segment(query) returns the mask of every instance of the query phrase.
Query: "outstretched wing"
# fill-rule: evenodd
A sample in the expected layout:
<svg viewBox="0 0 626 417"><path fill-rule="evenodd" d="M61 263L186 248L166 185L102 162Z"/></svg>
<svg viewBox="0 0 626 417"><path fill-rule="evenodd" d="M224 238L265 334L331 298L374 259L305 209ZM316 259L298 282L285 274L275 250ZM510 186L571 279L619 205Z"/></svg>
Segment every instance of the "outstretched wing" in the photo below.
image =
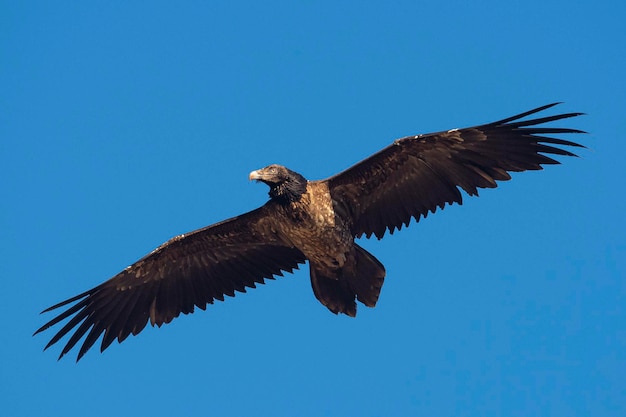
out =
<svg viewBox="0 0 626 417"><path fill-rule="evenodd" d="M496 188L496 181L510 180L509 172L542 169L542 164L556 164L560 163L545 154L577 156L559 146L583 147L576 143L543 135L550 134L585 133L577 129L546 127L545 123L581 115L583 113L569 113L522 121L520 119L549 108L559 103L554 103L496 122L474 127L402 138L375 154L327 180L336 208L352 219L352 232L357 237L365 234L368 238L373 234L380 239L388 229L392 233L404 225L408 226L412 217L419 221L420 217L444 208L445 204L462 203L461 188L470 195L478 195L477 188Z"/></svg>
<svg viewBox="0 0 626 417"><path fill-rule="evenodd" d="M172 239L107 281L92 289L46 309L45 312L76 303L34 332L39 333L67 318L71 318L47 344L46 349L57 342L68 333L74 331L61 353L59 359L72 349L82 337L86 335L79 352L77 361L86 353L103 333L101 352L117 338L120 343L131 334L136 335L143 330L149 319L153 326L168 323L181 314L193 313L195 306L205 310L207 304L217 300L224 301L224 295L235 296L235 291L246 292L246 287L255 288L256 283L264 283L264 279L282 275L282 271L291 272L306 260L301 252L281 239L274 230L270 206L266 205L251 212Z"/></svg>

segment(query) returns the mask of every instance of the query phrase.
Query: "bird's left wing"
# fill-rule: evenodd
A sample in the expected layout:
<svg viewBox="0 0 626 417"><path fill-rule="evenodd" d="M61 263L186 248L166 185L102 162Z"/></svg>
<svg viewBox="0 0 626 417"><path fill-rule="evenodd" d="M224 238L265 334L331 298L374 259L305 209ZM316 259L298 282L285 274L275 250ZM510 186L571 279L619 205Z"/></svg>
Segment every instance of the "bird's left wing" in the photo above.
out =
<svg viewBox="0 0 626 417"><path fill-rule="evenodd" d="M558 164L548 154L576 156L559 146L582 147L578 144L544 135L551 134L585 133L575 129L543 126L547 123L580 115L582 113L569 113L522 121L525 117L552 107L555 103L486 125L402 138L382 150L327 180L336 210L351 219L353 235L358 237L364 234L369 237L373 234L381 239L388 229L390 233L410 223L411 218L418 220L439 208L443 209L445 204L462 203L461 188L470 195L478 195L477 188L493 188L497 186L496 182L510 179L509 172L542 169L541 164Z"/></svg>
<svg viewBox="0 0 626 417"><path fill-rule="evenodd" d="M78 361L104 332L100 351L106 349L116 338L120 343L131 334L136 335L143 330L149 319L153 326L168 323L180 314L192 313L195 306L205 310L207 303L213 303L215 299L223 301L224 295L235 296L235 291L246 292L246 287L255 288L256 283L264 283L264 279L282 275L282 271L290 272L306 261L304 255L290 244L282 239L275 229L270 206L266 205L253 211L193 232L175 237L109 280L92 289L46 309L46 312L75 303L37 330L36 334L66 319L71 318L51 339L46 349L57 342L68 333L73 332L61 353L59 359L74 347L81 338L86 335L78 354Z"/></svg>

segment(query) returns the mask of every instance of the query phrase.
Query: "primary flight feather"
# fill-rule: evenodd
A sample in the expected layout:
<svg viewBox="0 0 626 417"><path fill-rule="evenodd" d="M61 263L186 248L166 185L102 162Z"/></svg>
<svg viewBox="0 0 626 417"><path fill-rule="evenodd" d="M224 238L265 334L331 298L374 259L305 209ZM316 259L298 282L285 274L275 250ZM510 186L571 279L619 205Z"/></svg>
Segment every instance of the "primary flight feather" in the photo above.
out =
<svg viewBox="0 0 626 417"><path fill-rule="evenodd" d="M355 238L374 235L379 239L409 223L450 204L462 202L461 189L471 196L478 194L478 188L496 188L497 182L510 179L509 172L542 169L542 165L560 163L547 155L576 156L562 146L583 147L577 143L544 135L585 133L577 129L544 126L546 123L577 116L583 113L569 113L523 120L528 116L553 107L555 102L500 121L474 127L402 138L348 169L325 180L309 181L299 174L279 165L273 165L251 172L248 178L268 184L270 200L264 205L253 211L171 239L106 282L49 308L45 312L65 307L64 311L37 330L35 335L69 318L47 344L45 350L68 334L69 338L61 352L59 360L82 340L77 361L102 337L100 348L103 352L116 338L119 342L142 331L148 322L158 326L213 302L246 290L309 262L311 283L316 298L332 312L356 316L356 300L370 307L376 306L386 271L377 259L354 242Z"/></svg>

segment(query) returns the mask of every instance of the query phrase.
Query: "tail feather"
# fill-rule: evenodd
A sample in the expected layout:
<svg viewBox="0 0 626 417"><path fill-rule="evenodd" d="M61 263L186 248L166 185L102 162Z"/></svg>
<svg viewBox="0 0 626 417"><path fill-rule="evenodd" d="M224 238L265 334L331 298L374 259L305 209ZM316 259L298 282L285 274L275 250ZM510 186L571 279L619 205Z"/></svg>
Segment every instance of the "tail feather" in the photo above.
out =
<svg viewBox="0 0 626 417"><path fill-rule="evenodd" d="M332 312L336 314L342 313L352 317L356 317L356 304L355 299L369 307L375 307L384 281L385 273L384 266L372 255L355 243L354 260L348 263L340 270L329 273L313 264L310 265L312 287L316 298Z"/></svg>
<svg viewBox="0 0 626 417"><path fill-rule="evenodd" d="M356 309L355 294L346 281L342 279L333 278L326 275L318 269L314 269L314 265L311 263L311 284L316 298L332 312L335 314L343 313L351 317L356 317Z"/></svg>

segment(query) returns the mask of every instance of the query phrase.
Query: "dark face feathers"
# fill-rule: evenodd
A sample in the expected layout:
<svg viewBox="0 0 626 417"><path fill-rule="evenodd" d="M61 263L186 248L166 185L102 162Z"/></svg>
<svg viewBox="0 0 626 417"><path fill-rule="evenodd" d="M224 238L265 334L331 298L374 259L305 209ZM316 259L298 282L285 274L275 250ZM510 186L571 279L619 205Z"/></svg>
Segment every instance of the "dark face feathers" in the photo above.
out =
<svg viewBox="0 0 626 417"><path fill-rule="evenodd" d="M277 164L273 164L264 168L253 171L249 174L249 179L263 182L270 187L269 195L272 199L282 203L287 203L299 201L301 197L306 191L307 180L301 175L283 166Z"/></svg>

